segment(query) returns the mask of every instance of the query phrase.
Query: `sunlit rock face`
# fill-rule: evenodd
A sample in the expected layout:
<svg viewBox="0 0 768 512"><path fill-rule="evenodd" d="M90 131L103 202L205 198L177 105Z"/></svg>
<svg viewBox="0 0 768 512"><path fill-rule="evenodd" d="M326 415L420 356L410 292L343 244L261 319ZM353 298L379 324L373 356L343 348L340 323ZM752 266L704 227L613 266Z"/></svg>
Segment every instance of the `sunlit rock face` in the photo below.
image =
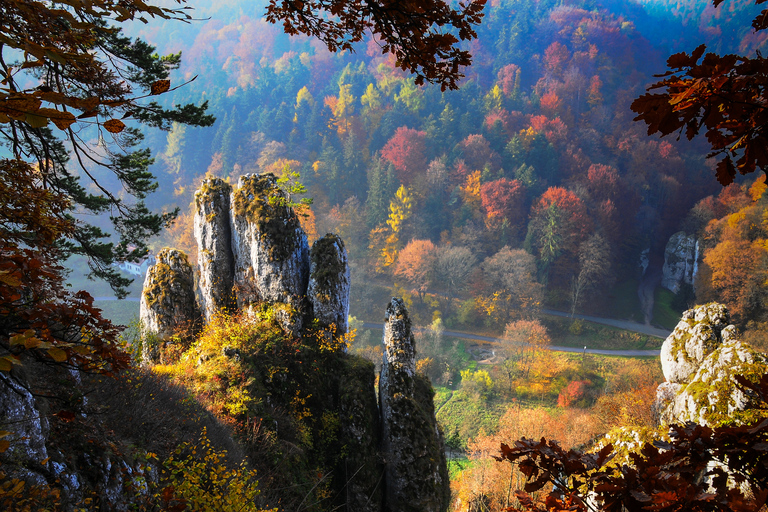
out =
<svg viewBox="0 0 768 512"><path fill-rule="evenodd" d="M380 404L382 428L382 452L385 462L385 510L392 512L412 511L429 512L446 510L450 496L449 484L443 438L435 420L431 385L427 379L415 373L415 345L409 317L402 300L393 298L387 308L383 339L384 345L383 364L380 379Z"/></svg>
<svg viewBox="0 0 768 512"><path fill-rule="evenodd" d="M307 295L312 306L315 318L324 326L335 325L337 335L345 334L348 330L349 299L350 289L350 272L346 250L342 241L337 235L328 234L313 244L310 255L310 277Z"/></svg>
<svg viewBox="0 0 768 512"><path fill-rule="evenodd" d="M674 331L664 342L660 355L663 373L667 382L661 384L657 392L657 405L662 423L677 423L689 421L708 426L718 426L728 422L742 423L756 419L755 405L736 383L735 376L741 375L755 382L768 371L768 360L765 355L742 341L736 327L730 324L730 315L724 305L711 303L685 312Z"/></svg>
<svg viewBox="0 0 768 512"><path fill-rule="evenodd" d="M230 216L230 204L231 186L221 179L213 178L203 180L201 187L195 194L194 235L198 245L199 288L202 312L206 322L210 321L215 313L222 310L231 310L234 303L233 287L234 281L234 257L232 251L232 242Z"/></svg>
<svg viewBox="0 0 768 512"><path fill-rule="evenodd" d="M662 286L675 293L679 291L683 283L693 285L697 268L697 261L698 257L697 242L693 235L688 235L682 231L672 235L667 244L664 255L664 263L662 271Z"/></svg>
<svg viewBox="0 0 768 512"><path fill-rule="evenodd" d="M195 300L193 269L184 253L175 249L163 249L157 256L155 265L148 269L140 302L140 317L145 333L160 341L166 341L175 335L192 333L199 324L200 315ZM145 354L150 360L154 359L153 354Z"/></svg>
<svg viewBox="0 0 768 512"><path fill-rule="evenodd" d="M242 176L231 196L232 251L234 255L234 283L238 308L245 309L251 304L263 301L288 305L295 310L300 310L302 301L307 289L309 277L309 248L306 236L293 209L289 207L284 193L277 187L276 178L271 174ZM289 322L291 330L301 329L301 314L294 313L282 321Z"/></svg>

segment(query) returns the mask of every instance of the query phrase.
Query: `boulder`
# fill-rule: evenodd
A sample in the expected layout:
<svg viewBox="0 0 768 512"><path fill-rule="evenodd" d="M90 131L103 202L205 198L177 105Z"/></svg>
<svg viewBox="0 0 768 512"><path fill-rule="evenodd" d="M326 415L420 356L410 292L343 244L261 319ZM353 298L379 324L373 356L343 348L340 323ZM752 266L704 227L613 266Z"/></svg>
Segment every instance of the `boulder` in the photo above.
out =
<svg viewBox="0 0 768 512"><path fill-rule="evenodd" d="M222 310L231 310L234 304L233 290L234 278L234 257L232 251L232 242L230 218L229 219L231 186L221 179L213 178L203 180L201 187L195 194L194 235L198 245L199 287L202 313L206 322L210 321L216 312Z"/></svg>
<svg viewBox="0 0 768 512"><path fill-rule="evenodd" d="M726 308L722 304L712 303L684 312L680 321L672 332L666 339L661 348L660 359L663 373L666 381L674 383L684 383L696 372L699 366L707 356L721 344L721 331L729 324L730 316Z"/></svg>
<svg viewBox="0 0 768 512"><path fill-rule="evenodd" d="M343 242L337 235L329 234L313 243L310 255L310 276L307 295L313 308L315 318L324 326L335 325L335 335L342 335L348 332L349 299L350 291L350 272L347 255Z"/></svg>
<svg viewBox="0 0 768 512"><path fill-rule="evenodd" d="M385 462L385 486L384 509L390 512L438 512L446 509L450 498L450 491L443 437L435 419L431 385L425 377L417 375L415 369L415 345L409 317L402 300L393 298L387 308L383 339L384 345L384 354L380 380L380 409L382 428L382 452Z"/></svg>
<svg viewBox="0 0 768 512"><path fill-rule="evenodd" d="M730 317L726 308L721 304L711 303L685 312L681 321L664 343L661 354L662 369L667 381L659 386L657 393L657 405L662 423L669 424L689 421L706 426L720 426L726 424L741 424L758 419L757 405L736 385L735 376L741 375L755 382L768 372L768 357L742 341L736 327L728 324Z"/></svg>
<svg viewBox="0 0 768 512"><path fill-rule="evenodd" d="M662 286L675 293L679 291L683 283L693 285L697 269L698 249L698 243L694 236L681 231L676 233L671 236L665 249L664 258L664 263L662 271Z"/></svg>
<svg viewBox="0 0 768 512"><path fill-rule="evenodd" d="M234 257L234 284L238 308L246 309L252 304L261 302L278 303L289 306L279 310L279 319L283 326L297 332L301 327L302 302L307 290L309 275L309 248L306 236L297 217L283 191L278 188L275 176L271 174L242 176L231 196L231 215L232 249Z"/></svg>
<svg viewBox="0 0 768 512"><path fill-rule="evenodd" d="M194 334L199 325L200 315L195 299L193 269L184 253L175 249L165 248L158 254L156 263L148 269L144 284L140 302L140 317L146 338L144 356L149 360L156 360L156 350L159 344L179 335L186 337Z"/></svg>

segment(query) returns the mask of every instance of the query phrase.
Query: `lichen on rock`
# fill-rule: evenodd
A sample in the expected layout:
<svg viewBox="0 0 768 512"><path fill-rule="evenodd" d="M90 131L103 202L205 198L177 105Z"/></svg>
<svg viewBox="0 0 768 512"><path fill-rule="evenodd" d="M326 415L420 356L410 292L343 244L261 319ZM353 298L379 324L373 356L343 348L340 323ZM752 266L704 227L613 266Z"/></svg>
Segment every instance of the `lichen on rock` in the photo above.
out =
<svg viewBox="0 0 768 512"><path fill-rule="evenodd" d="M695 373L705 357L717 348L721 342L720 332L729 324L730 316L726 308L722 304L712 303L683 312L681 320L663 344L660 355L662 370L667 381L678 383L685 382Z"/></svg>
<svg viewBox="0 0 768 512"><path fill-rule="evenodd" d="M199 326L200 316L195 299L193 269L184 253L175 249L165 248L158 254L156 263L148 269L140 301L140 318L146 339L153 339L159 342L166 342L176 335L192 335ZM156 345L147 343L144 348L144 357L154 361Z"/></svg>
<svg viewBox="0 0 768 512"><path fill-rule="evenodd" d="M681 321L664 343L661 354L662 368L667 382L660 385L657 394L657 406L660 411L660 420L665 424L689 421L703 425L716 426L732 423L740 424L755 420L759 413L754 409L755 405L736 383L735 376L741 375L756 383L768 370L768 357L740 340L738 331L733 325L729 325L730 315L724 305L712 303L685 312Z"/></svg>
<svg viewBox="0 0 768 512"><path fill-rule="evenodd" d="M231 196L232 250L234 257L234 282L238 307L245 310L252 304L262 302L289 304L298 311L302 309L302 300L307 290L309 275L309 248L306 236L294 211L288 205L284 193L278 188L275 176L271 174L242 176ZM300 328L300 324L291 326L293 330Z"/></svg>
<svg viewBox="0 0 768 512"><path fill-rule="evenodd" d="M434 416L433 393L429 381L415 373L415 345L408 313L401 299L393 298L387 308L383 339L385 348L379 387L382 428L382 451L385 461L385 511L437 512L445 510L448 504L450 493L443 438Z"/></svg>
<svg viewBox="0 0 768 512"><path fill-rule="evenodd" d="M207 323L219 311L232 309L234 303L233 289L234 279L234 257L232 251L231 225L229 220L231 187L227 182L216 178L204 179L201 187L195 194L194 236L198 244L199 285L202 312Z"/></svg>
<svg viewBox="0 0 768 512"><path fill-rule="evenodd" d="M350 272L347 255L343 242L337 235L328 234L313 244L310 255L310 276L307 295L313 308L315 318L322 324L327 326L336 325L336 335L344 335L348 330L349 299L350 289Z"/></svg>

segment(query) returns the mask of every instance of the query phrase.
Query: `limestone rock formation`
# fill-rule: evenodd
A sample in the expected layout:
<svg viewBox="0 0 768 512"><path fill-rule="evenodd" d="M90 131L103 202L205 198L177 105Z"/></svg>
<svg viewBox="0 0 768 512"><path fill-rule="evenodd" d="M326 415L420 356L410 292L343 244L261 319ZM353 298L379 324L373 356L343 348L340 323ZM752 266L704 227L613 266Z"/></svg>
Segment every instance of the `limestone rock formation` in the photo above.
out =
<svg viewBox="0 0 768 512"><path fill-rule="evenodd" d="M328 326L332 324L336 326L336 335L342 335L348 331L349 298L350 290L350 271L346 252L343 242L337 235L328 234L313 244L310 255L310 277L307 295L313 308L315 318L322 324Z"/></svg>
<svg viewBox="0 0 768 512"><path fill-rule="evenodd" d="M201 309L207 323L217 311L231 309L234 302L233 290L234 276L231 228L229 219L231 186L221 179L213 178L203 180L201 187L195 194L194 236L198 244L199 287L201 300Z"/></svg>
<svg viewBox="0 0 768 512"><path fill-rule="evenodd" d="M163 249L157 256L156 264L148 269L140 302L140 316L145 332L153 336L159 341L166 341L176 334L193 332L198 325L200 317L195 298L193 270L185 254L175 249ZM146 347L150 351L145 353L145 357L152 360L156 357L152 350L158 347Z"/></svg>
<svg viewBox="0 0 768 512"><path fill-rule="evenodd" d="M415 348L410 319L402 300L393 298L387 308L383 340L385 348L379 386L382 429L382 453L385 460L385 510L392 512L438 512L446 509L450 494L443 438L435 420L431 386L426 379L415 374Z"/></svg>
<svg viewBox="0 0 768 512"><path fill-rule="evenodd" d="M675 233L671 236L667 244L664 255L664 263L662 271L662 286L670 290L676 294L679 290L683 283L693 285L697 270L698 250L698 242L693 235L688 235L683 231Z"/></svg>
<svg viewBox="0 0 768 512"><path fill-rule="evenodd" d="M49 422L45 415L38 410L35 398L28 390L14 379L7 375L0 375L0 417L5 428L12 432L11 445L7 451L0 455L0 465L9 469L15 474L23 478L31 478L39 484L46 483L42 475L34 474L28 468L24 469L22 464L17 468L13 468L15 460L17 465L22 461L32 461L39 462L48 459L46 441L49 431Z"/></svg>
<svg viewBox="0 0 768 512"><path fill-rule="evenodd" d="M768 372L768 358L739 339L739 333L733 325L729 325L730 315L722 304L711 303L685 312L681 321L670 336L665 340L661 353L662 368L667 382L660 385L656 395L661 422L667 423L691 421L703 425L718 426L728 422L742 423L754 419L754 405L736 384L734 377L740 374L753 381Z"/></svg>
<svg viewBox="0 0 768 512"><path fill-rule="evenodd" d="M339 399L340 437L344 439L347 455L337 472L344 475L343 481L346 510L358 512L378 512L382 511L383 488L381 484L382 462L379 452L381 440L381 431L375 389L375 378L374 365L369 361L355 357L344 358L345 365L339 375L338 395Z"/></svg>
<svg viewBox="0 0 768 512"><path fill-rule="evenodd" d="M234 280L238 307L243 309L254 303L263 301L286 304L298 311L301 307L301 299L306 293L309 277L309 246L296 214L290 207L284 193L278 188L275 176L271 174L242 176L231 196L232 249L234 256ZM292 330L300 330L301 314L291 313L291 319L283 319L293 323Z"/></svg>
<svg viewBox="0 0 768 512"><path fill-rule="evenodd" d="M720 304L713 303L684 312L681 320L662 345L660 356L662 369L665 379L672 383L685 383L696 371L705 358L721 344L720 333L730 322L730 316L726 308Z"/></svg>

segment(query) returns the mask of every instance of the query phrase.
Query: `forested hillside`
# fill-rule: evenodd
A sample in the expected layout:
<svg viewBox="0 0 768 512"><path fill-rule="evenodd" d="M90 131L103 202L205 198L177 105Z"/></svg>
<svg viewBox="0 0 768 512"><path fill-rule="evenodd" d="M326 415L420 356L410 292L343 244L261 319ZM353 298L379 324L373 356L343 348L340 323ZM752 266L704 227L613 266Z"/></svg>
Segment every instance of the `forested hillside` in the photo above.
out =
<svg viewBox="0 0 768 512"><path fill-rule="evenodd" d="M669 29L661 41L654 39L661 7L678 13L680 6L655 6L647 12L637 5L519 1L489 3L477 40L470 44L475 60L459 90L442 92L438 86L418 86L370 41L354 53L330 54L309 38L289 38L242 4L199 9L212 19L143 34L166 50L184 51L183 77L197 79L179 92L181 97L204 97L218 118L212 130L178 126L151 139L159 157L154 169L162 178L156 206L181 206L182 216L157 246L174 245L192 252L190 197L204 173L233 180L243 173L297 171L314 202L303 223L309 233L337 232L346 241L358 279L370 274L397 281L420 305L428 288L444 296L420 312L428 324L437 310L448 323L480 322L500 328L519 313L523 303L643 319L638 311L620 311L609 292L615 284L631 290L637 283L641 252L649 248L652 268L659 267L665 243L697 200L718 190L704 145L648 138L643 125L633 122L629 105L663 68L669 47L690 49L701 33L694 20L706 21L702 12L664 20ZM521 288L494 278L494 272L517 268L516 282L529 283ZM352 311L367 317L365 297L357 298ZM452 297L475 298L460 314ZM592 261L604 262L601 273L589 271Z"/></svg>
<svg viewBox="0 0 768 512"><path fill-rule="evenodd" d="M768 379L768 220L765 176L742 176L767 167L764 58L768 11L756 19L762 1L494 0L465 4L434 2L362 4L331 0L336 18L314 17L322 3L230 0L163 9L138 0L66 2L61 9L36 1L1 0L0 137L6 148L0 162L0 506L13 510L311 510L386 511L507 510L516 504L530 510L581 510L623 503L661 510L747 510L768 500L765 482ZM395 20L388 28L370 21L358 7ZM457 37L425 31L433 23ZM361 26L377 34L356 41Z"/></svg>

